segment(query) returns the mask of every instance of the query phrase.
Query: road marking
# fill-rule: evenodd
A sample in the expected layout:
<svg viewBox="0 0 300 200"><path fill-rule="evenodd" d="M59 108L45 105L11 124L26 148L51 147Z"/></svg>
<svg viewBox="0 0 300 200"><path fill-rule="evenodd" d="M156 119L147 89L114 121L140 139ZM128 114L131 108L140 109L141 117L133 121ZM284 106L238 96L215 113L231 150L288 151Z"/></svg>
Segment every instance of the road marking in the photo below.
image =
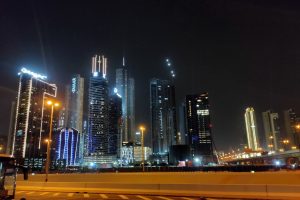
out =
<svg viewBox="0 0 300 200"><path fill-rule="evenodd" d="M53 196L57 196L61 193L54 193Z"/></svg>
<svg viewBox="0 0 300 200"><path fill-rule="evenodd" d="M69 194L66 196L71 197L75 194L73 193L67 193Z"/></svg>
<svg viewBox="0 0 300 200"><path fill-rule="evenodd" d="M173 200L171 199L166 197L158 196L158 198L166 200Z"/></svg>
<svg viewBox="0 0 300 200"><path fill-rule="evenodd" d="M186 197L182 197L182 199L189 200L194 200L196 199Z"/></svg>
<svg viewBox="0 0 300 200"><path fill-rule="evenodd" d="M120 198L125 199L129 199L127 196L123 195L118 195Z"/></svg>
<svg viewBox="0 0 300 200"><path fill-rule="evenodd" d="M135 196L144 200L152 200L152 199L142 196L138 195L139 196Z"/></svg>
<svg viewBox="0 0 300 200"><path fill-rule="evenodd" d="M36 192L27 192L29 193L25 193L28 195L35 193Z"/></svg>
<svg viewBox="0 0 300 200"><path fill-rule="evenodd" d="M104 194L98 194L102 197L100 198L107 199L108 199L108 196Z"/></svg>
<svg viewBox="0 0 300 200"><path fill-rule="evenodd" d="M83 194L84 196L84 198L89 198L91 196L88 194Z"/></svg>
<svg viewBox="0 0 300 200"><path fill-rule="evenodd" d="M17 191L16 194L24 193L26 191Z"/></svg>
<svg viewBox="0 0 300 200"><path fill-rule="evenodd" d="M45 192L43 193L39 194L42 196L48 194L50 192Z"/></svg>

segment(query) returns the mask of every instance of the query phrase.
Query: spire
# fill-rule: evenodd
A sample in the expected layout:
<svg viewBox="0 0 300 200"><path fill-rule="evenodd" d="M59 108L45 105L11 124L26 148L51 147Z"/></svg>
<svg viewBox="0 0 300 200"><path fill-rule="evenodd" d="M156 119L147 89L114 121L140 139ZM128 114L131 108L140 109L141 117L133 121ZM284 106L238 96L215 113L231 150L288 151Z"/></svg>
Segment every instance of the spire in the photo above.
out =
<svg viewBox="0 0 300 200"><path fill-rule="evenodd" d="M125 67L125 57L123 55L123 67Z"/></svg>

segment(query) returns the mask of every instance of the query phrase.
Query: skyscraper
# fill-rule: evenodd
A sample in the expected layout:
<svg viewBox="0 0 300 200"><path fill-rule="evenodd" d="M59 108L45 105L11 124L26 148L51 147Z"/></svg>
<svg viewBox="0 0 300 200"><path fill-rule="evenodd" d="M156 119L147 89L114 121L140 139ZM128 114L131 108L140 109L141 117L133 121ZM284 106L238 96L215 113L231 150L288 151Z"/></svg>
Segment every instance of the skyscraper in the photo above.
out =
<svg viewBox="0 0 300 200"><path fill-rule="evenodd" d="M57 129L58 133L56 135L56 157L57 161L61 163L63 162L68 166L78 166L79 164L79 142L80 136L78 130L77 130L73 128L65 128L61 129Z"/></svg>
<svg viewBox="0 0 300 200"><path fill-rule="evenodd" d="M43 165L44 160L46 156L46 148L47 144L43 141L48 138L50 113L46 106L44 106L45 98L50 97L56 97L57 89L56 85L45 82L46 77L30 71L25 68L22 68L19 74L20 77L18 93L15 126L15 131L13 149L13 153L18 163L27 165L34 169L41 168Z"/></svg>
<svg viewBox="0 0 300 200"><path fill-rule="evenodd" d="M108 145L109 123L109 107L108 86L108 82L106 78L107 59L103 56L97 56L97 55L92 58L92 76L90 77L89 88L88 122L88 130L89 154L97 156L103 156L108 154Z"/></svg>
<svg viewBox="0 0 300 200"><path fill-rule="evenodd" d="M135 88L134 83L134 79L129 77L128 68L128 67L129 66L125 65L125 62L123 57L123 66L121 67L116 69L116 87L119 94L121 95L122 99L122 112L123 124L122 137L122 141L126 142L130 141L134 141L134 136L136 127L135 126L135 94L134 92Z"/></svg>
<svg viewBox="0 0 300 200"><path fill-rule="evenodd" d="M279 121L279 117L278 113L275 113L269 110L262 113L264 129L265 133L266 148L271 151L275 151L279 150L280 132Z"/></svg>
<svg viewBox="0 0 300 200"><path fill-rule="evenodd" d="M12 146L13 148L14 137L15 133L14 130L16 115L16 103L14 100L11 105L10 119L9 130L7 141L6 148L6 154L11 155L12 155L13 151Z"/></svg>
<svg viewBox="0 0 300 200"><path fill-rule="evenodd" d="M246 132L247 134L248 148L253 150L255 151L259 149L259 142L257 129L257 125L256 121L255 112L253 107L250 107L246 108L244 116L245 120Z"/></svg>
<svg viewBox="0 0 300 200"><path fill-rule="evenodd" d="M176 115L175 92L175 86L170 84L170 81L153 78L150 82L150 104L151 122L152 144L153 149L152 150L154 154L165 154L169 152L170 145L176 145L177 126L176 121Z"/></svg>
<svg viewBox="0 0 300 200"><path fill-rule="evenodd" d="M284 119L285 129L286 135L288 139L290 142L291 146L295 146L294 145L298 146L297 143L298 145L299 136L298 136L296 127L299 122L297 121L297 117L295 111L292 109L287 109L289 110L284 110L283 115L284 113Z"/></svg>
<svg viewBox="0 0 300 200"><path fill-rule="evenodd" d="M210 114L210 107L208 97L208 93L200 93L202 94L191 95L187 95L185 103L186 105L186 121L188 145L190 146L191 152L191 156L197 164L198 161L200 165L201 164L206 164L210 163L215 162L214 154L213 149L213 143L211 133L212 132L211 127L212 129Z"/></svg>
<svg viewBox="0 0 300 200"><path fill-rule="evenodd" d="M71 80L71 84L66 87L66 96L67 96L65 105L66 105L67 118L66 125L62 128L66 128L66 130L69 128L74 129L78 132L79 136L78 145L78 158L79 160L75 162L82 162L83 156L84 141L83 130L83 112L84 90L84 78L83 78L78 74L73 76Z"/></svg>
<svg viewBox="0 0 300 200"><path fill-rule="evenodd" d="M122 101L121 96L117 93L114 94L110 96L109 109L109 134L108 138L109 144L109 149L108 153L112 155L117 155L118 158L120 158L121 144L122 143L121 138L122 118Z"/></svg>

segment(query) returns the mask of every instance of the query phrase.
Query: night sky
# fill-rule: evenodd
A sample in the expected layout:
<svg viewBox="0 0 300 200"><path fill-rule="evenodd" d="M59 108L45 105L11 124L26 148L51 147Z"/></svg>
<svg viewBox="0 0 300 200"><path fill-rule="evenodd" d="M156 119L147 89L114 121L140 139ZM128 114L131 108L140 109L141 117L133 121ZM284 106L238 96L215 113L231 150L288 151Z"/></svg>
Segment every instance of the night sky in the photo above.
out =
<svg viewBox="0 0 300 200"><path fill-rule="evenodd" d="M91 57L97 53L105 54L108 59L109 82L113 86L115 69L122 64L122 58L124 54L132 76L136 81L136 118L138 123L143 122L149 126L149 81L151 77L164 78L169 74L163 60L170 57L175 67L177 76L175 81L178 104L182 102L186 94L193 94L208 91L210 96L214 140L218 149L228 150L232 147L236 147L246 138L243 114L246 107L250 105L255 107L260 134L263 135L261 112L271 108L282 116L282 110L292 107L300 113L300 9L300 2L295 1L227 0L192 0L112 1L45 1L24 0L20 1L0 1L0 135L6 135L8 131L10 104L15 98L18 84L17 73L21 66L27 66L34 71L48 75L49 82L57 83L61 94L63 85L69 82L72 74L79 73L88 78L91 68Z"/></svg>

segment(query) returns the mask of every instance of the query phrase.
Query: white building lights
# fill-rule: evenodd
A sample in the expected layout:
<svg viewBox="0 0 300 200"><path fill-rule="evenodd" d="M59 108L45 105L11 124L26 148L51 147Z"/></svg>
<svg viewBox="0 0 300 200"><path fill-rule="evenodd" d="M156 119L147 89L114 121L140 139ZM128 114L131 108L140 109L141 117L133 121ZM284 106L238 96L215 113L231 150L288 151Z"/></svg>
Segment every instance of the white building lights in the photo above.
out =
<svg viewBox="0 0 300 200"><path fill-rule="evenodd" d="M248 147L249 148L255 151L259 149L259 144L258 137L255 114L254 110L252 107L248 107L245 112L245 116L244 114L245 119L246 133L247 133Z"/></svg>
<svg viewBox="0 0 300 200"><path fill-rule="evenodd" d="M43 80L47 79L47 76L42 75L31 71L23 67L21 70L22 71L17 74L20 75L23 73L24 74L28 74L34 77L34 78Z"/></svg>

